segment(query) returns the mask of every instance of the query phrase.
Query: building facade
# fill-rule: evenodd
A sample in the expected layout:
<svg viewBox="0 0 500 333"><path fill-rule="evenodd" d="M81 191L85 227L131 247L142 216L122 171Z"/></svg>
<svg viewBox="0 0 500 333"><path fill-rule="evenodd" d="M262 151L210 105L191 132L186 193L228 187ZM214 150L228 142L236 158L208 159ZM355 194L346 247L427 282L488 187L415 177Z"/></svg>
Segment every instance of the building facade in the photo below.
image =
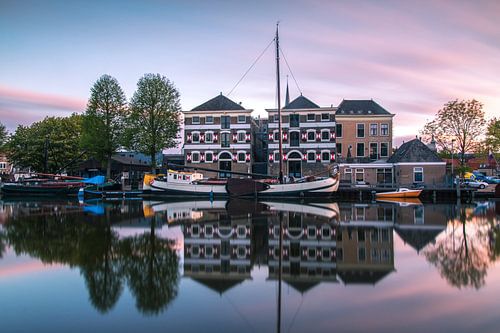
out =
<svg viewBox="0 0 500 333"><path fill-rule="evenodd" d="M251 147L255 125L251 117L252 109L246 109L221 94L220 95L200 105L189 111L184 111L184 140L183 153L186 166L220 170L222 172L215 172L200 170L206 177L214 177L227 178L233 175L223 171L229 171L247 173L251 172L253 159Z"/></svg>
<svg viewBox="0 0 500 333"><path fill-rule="evenodd" d="M335 118L336 122L336 133L337 153L341 160L350 163L364 163L389 158L392 152L393 124L392 119L395 115L390 113L373 100L343 100L340 104L337 109Z"/></svg>
<svg viewBox="0 0 500 333"><path fill-rule="evenodd" d="M328 171L330 164L336 161L336 136L335 107L320 107L302 95L283 107L281 111L284 175L296 178L324 173ZM275 176L279 175L279 134L278 109L266 109L269 115L268 130L268 174Z"/></svg>

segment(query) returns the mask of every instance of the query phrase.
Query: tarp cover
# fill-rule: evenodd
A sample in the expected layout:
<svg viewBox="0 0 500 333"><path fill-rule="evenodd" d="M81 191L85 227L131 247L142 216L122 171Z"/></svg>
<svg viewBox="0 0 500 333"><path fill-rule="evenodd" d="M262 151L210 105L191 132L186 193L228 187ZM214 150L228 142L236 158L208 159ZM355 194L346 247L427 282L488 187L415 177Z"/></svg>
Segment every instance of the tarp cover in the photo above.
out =
<svg viewBox="0 0 500 333"><path fill-rule="evenodd" d="M83 180L83 183L97 185L101 185L105 183L105 176L99 175L100 176L91 177L93 178L88 178Z"/></svg>

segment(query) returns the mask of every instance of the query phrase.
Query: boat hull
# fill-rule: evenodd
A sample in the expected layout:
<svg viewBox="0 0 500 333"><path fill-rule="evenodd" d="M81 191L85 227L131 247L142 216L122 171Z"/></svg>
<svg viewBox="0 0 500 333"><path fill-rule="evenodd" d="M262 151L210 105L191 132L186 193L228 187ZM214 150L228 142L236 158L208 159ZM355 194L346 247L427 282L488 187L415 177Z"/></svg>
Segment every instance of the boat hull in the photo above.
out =
<svg viewBox="0 0 500 333"><path fill-rule="evenodd" d="M391 192L377 193L375 198L379 199L404 198L418 198L420 195L422 191L420 190L411 190L413 191L400 192L394 191L396 192Z"/></svg>
<svg viewBox="0 0 500 333"><path fill-rule="evenodd" d="M48 197L53 196L76 196L79 190L79 186L56 187L44 186L31 186L12 184L3 184L1 188L1 193L6 196L44 196Z"/></svg>

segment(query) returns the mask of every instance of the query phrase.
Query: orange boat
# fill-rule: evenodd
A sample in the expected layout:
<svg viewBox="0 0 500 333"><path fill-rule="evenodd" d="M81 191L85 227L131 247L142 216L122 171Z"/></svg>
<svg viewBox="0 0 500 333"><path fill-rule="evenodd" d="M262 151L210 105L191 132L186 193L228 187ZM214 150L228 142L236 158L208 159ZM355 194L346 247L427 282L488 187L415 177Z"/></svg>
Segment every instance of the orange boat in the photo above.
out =
<svg viewBox="0 0 500 333"><path fill-rule="evenodd" d="M414 190L406 188L400 188L396 191L386 192L376 193L376 199L395 198L418 198L422 191L423 190Z"/></svg>

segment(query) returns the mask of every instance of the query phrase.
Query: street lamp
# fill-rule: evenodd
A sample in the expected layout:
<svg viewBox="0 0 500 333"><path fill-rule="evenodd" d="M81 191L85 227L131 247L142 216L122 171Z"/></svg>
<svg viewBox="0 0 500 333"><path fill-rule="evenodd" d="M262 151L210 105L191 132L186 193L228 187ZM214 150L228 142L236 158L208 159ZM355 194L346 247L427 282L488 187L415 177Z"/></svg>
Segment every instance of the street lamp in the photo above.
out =
<svg viewBox="0 0 500 333"><path fill-rule="evenodd" d="M454 152L454 145L455 139L452 139L451 144L451 170L452 182L454 179L454 175L453 177L454 171L454 160L453 156Z"/></svg>

